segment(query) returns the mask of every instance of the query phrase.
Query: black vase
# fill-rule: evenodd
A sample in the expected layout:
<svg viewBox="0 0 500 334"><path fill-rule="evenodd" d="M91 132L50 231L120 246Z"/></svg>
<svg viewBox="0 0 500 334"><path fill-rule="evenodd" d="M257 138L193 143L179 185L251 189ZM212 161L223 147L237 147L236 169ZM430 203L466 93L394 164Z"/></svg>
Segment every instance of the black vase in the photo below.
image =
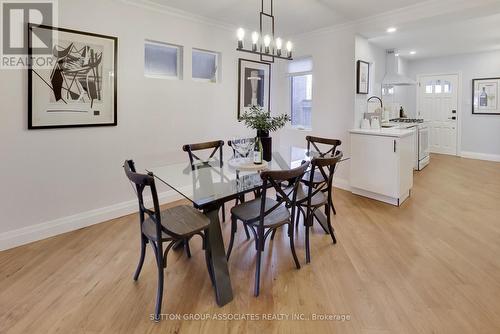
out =
<svg viewBox="0 0 500 334"><path fill-rule="evenodd" d="M272 159L272 137L269 136L269 131L263 130L257 130L257 137L259 137L262 143L263 149L263 159L266 161L270 162Z"/></svg>

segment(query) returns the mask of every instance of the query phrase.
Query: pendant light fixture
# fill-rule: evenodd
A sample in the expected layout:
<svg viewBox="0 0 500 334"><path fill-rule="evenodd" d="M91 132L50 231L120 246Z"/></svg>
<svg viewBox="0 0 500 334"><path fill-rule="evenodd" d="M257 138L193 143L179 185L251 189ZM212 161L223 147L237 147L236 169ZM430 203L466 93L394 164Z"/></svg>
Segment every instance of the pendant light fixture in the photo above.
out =
<svg viewBox="0 0 500 334"><path fill-rule="evenodd" d="M260 55L261 62L262 61L273 63L275 58L287 60L292 60L292 52L293 44L289 41L284 45L282 38L275 38L273 7L273 0L261 0L260 25L259 32L253 31L251 35L251 47L245 47L245 38L246 32L243 28L239 28L236 33L238 41L237 51ZM270 21L270 31L263 32L263 23L264 19ZM270 12L266 12L264 8L264 1L270 1ZM282 50L285 45L286 50Z"/></svg>

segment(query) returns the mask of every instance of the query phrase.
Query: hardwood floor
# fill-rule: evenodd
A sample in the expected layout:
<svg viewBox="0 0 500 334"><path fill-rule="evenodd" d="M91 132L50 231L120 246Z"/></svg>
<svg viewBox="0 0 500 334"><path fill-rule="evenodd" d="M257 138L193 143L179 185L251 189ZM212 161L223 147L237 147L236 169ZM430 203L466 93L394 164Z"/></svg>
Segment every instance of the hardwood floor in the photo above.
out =
<svg viewBox="0 0 500 334"><path fill-rule="evenodd" d="M154 309L156 286L156 269L150 247L139 281L135 283L132 278L139 255L139 236L137 216L132 215L0 253L0 333L238 333L242 332L313 333L500 333L500 164L438 155L433 155L430 166L416 174L412 197L398 208L336 190L335 201L338 214L334 219L338 243L332 246L330 238L316 225L312 237L312 264L305 265L303 229L299 229L296 245L302 269L296 271L285 234L280 231L264 255L260 297L254 298L253 291L255 249L252 242L246 242L242 228L238 233L229 267L235 296L234 301L221 309L216 305L199 240L192 241L193 258L189 259L181 252L171 252L168 261L163 308L163 313L213 315L232 314L302 314L310 320L267 321L165 320L157 324L149 320ZM312 314L341 314L351 316L349 321L312 321ZM224 225L226 248L229 237L230 224Z"/></svg>

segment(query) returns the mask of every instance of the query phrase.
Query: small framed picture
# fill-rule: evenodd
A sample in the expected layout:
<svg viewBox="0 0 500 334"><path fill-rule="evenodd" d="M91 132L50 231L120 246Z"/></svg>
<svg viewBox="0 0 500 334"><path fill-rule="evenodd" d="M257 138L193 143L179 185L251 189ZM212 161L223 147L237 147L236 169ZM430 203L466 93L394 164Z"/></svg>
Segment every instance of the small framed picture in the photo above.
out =
<svg viewBox="0 0 500 334"><path fill-rule="evenodd" d="M270 93L271 71L271 64L268 63L244 59L239 59L239 73L238 96L238 120L241 116L250 106L259 106L267 110L270 110Z"/></svg>
<svg viewBox="0 0 500 334"><path fill-rule="evenodd" d="M358 60L357 63L357 94L368 94L369 92L370 67L369 63L364 61Z"/></svg>
<svg viewBox="0 0 500 334"><path fill-rule="evenodd" d="M472 112L473 114L488 115L500 115L500 106L498 101L500 90L500 78L485 78L481 79L473 79L472 83L473 97Z"/></svg>

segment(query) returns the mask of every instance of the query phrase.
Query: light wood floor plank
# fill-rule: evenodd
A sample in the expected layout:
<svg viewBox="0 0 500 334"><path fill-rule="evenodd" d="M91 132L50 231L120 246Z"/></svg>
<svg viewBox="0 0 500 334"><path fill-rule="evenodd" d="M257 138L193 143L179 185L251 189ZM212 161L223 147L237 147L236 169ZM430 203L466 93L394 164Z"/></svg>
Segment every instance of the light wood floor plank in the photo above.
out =
<svg viewBox="0 0 500 334"><path fill-rule="evenodd" d="M217 306L207 273L200 241L192 241L193 258L188 260L182 252L171 252L168 261L163 308L164 313L179 314L301 314L311 319L312 314L347 314L351 321L215 321L165 320L158 324L150 321L156 290L156 269L150 248L138 283L132 280L139 253L139 236L137 215L128 216L0 253L0 333L239 333L243 332L288 333L500 333L500 164L433 154L431 165L415 175L415 185L410 199L399 208L336 190L335 201L338 215L333 219L339 242L336 246L316 225L312 234L312 264L305 265L303 229L299 228L296 245L303 269L295 270L285 231L280 231L264 255L260 298L253 297L255 251L253 243L246 240L240 226L229 266L235 299L223 308ZM229 237L230 225L226 223L223 227L226 243Z"/></svg>

